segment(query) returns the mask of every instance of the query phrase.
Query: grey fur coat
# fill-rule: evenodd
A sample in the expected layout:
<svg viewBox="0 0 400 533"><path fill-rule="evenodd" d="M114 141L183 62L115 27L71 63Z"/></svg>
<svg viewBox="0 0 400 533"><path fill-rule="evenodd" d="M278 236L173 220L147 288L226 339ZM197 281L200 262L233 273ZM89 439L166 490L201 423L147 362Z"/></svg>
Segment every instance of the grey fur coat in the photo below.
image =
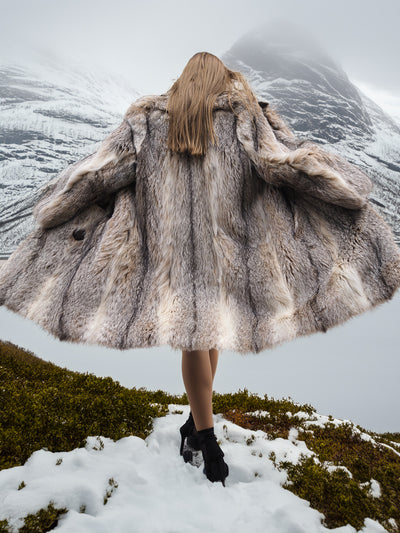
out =
<svg viewBox="0 0 400 533"><path fill-rule="evenodd" d="M374 184L366 174L340 156L310 141L297 139L275 111L270 110L267 102L260 101L258 114L254 119L232 94L235 113L230 110L226 93L222 93L215 102L214 126L220 144L210 145L205 157L190 157L170 152L167 147L168 118L166 94L141 97L129 107L120 125L102 142L98 150L66 168L44 187L33 211L37 226L13 253L0 271L0 304L32 320L61 340L123 349L168 345L175 349L229 349L243 354L256 353L300 336L327 330L390 299L400 285L400 253L389 226L367 200Z"/></svg>

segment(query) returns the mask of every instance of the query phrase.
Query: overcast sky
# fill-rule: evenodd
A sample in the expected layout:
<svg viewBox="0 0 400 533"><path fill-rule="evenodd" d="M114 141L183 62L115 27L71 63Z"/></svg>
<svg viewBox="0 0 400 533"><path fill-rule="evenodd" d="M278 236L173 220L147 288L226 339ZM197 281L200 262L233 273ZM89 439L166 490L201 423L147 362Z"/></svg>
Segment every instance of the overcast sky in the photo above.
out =
<svg viewBox="0 0 400 533"><path fill-rule="evenodd" d="M337 0L333 1L315 0L239 0L203 0L199 1L181 0L71 0L60 2L49 0L0 0L1 9L0 28L0 59L8 60L12 57L25 58L36 49L58 60L62 58L99 67L108 71L123 74L141 94L152 94L164 92L180 74L189 58L198 51L207 51L220 56L247 31L270 24L293 22L318 39L334 60L342 66L351 79L388 110L399 117L400 99L400 70L397 65L400 48L400 33L397 28L400 17L400 0Z"/></svg>
<svg viewBox="0 0 400 533"><path fill-rule="evenodd" d="M284 38L284 20L295 22L313 35L356 85L400 121L400 72L398 66L399 40L400 0L337 0L333 2L320 0L261 0L197 1L72 0L60 2L52 0L0 0L0 61L27 59L35 50L56 60L95 66L101 70L121 74L142 94L163 93L180 74L188 59L197 51L207 51L220 56L244 33L276 21L281 25ZM222 351L214 388L218 392L235 391L246 386L253 392L281 397L290 395L295 401L310 402L323 413L351 419L369 429L400 431L399 400L399 327L400 295L394 300L331 331L296 340L271 351L247 357ZM39 356L70 368L114 377L127 386L162 388L178 394L184 391L181 375L180 354L167 347L123 352L63 343L51 338L37 326L2 307L0 311L0 338L11 340L34 351Z"/></svg>

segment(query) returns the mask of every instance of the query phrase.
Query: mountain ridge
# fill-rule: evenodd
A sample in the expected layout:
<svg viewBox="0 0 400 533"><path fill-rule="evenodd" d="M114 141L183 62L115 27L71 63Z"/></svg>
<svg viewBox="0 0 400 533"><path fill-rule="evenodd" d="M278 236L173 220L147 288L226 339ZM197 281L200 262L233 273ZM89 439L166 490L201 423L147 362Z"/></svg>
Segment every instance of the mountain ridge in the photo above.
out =
<svg viewBox="0 0 400 533"><path fill-rule="evenodd" d="M228 67L240 71L246 76L259 99L266 100L279 113L296 135L330 147L369 174L375 185L369 200L392 229L396 242L400 247L400 126L374 102L353 84L344 71L314 39L292 24L283 28L276 24L243 35L220 57ZM0 257L7 258L33 228L32 210L41 187L69 164L94 151L97 145L119 122L132 101L142 96L123 79L79 67L60 64L54 60L48 64L3 64L0 68L0 117L4 126L1 134L0 165Z"/></svg>

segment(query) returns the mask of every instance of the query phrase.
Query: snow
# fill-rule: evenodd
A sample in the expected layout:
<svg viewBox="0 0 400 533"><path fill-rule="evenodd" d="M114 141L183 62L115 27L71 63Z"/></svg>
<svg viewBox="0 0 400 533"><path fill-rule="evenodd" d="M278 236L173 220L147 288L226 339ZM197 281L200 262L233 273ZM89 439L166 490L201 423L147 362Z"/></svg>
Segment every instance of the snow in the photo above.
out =
<svg viewBox="0 0 400 533"><path fill-rule="evenodd" d="M346 467L342 465L340 465L328 464L331 462L326 461L325 464L325 466L329 472L340 469L344 470L348 475L351 479L353 476L350 470Z"/></svg>
<svg viewBox="0 0 400 533"><path fill-rule="evenodd" d="M297 411L294 416L293 413L291 411L287 411L286 414L289 417L295 416L300 419L308 419L310 418L310 414L304 411Z"/></svg>
<svg viewBox="0 0 400 533"><path fill-rule="evenodd" d="M346 423L352 424L350 420L344 419L340 419L323 415L317 413L313 413L313 418L308 420L306 420L301 424L305 427L312 425L323 427L324 426L328 423L334 424L336 426Z"/></svg>
<svg viewBox="0 0 400 533"><path fill-rule="evenodd" d="M297 441L298 432L296 428L291 428L288 439L269 439L266 432L245 429L223 418L221 414L214 415L214 428L230 470L224 486L219 482L211 483L201 469L183 461L179 453L180 437L179 428L189 416L189 405L170 404L167 416L154 419L154 430L145 440L131 435L116 441L100 436L89 436L85 447L66 452L51 452L44 449L34 452L24 465L0 471L0 520L7 518L15 531L23 524L21 517L47 506L51 499L56 507L67 507L69 512L61 516L55 531L76 533L151 532L196 532L204 530L219 532L267 531L271 533L313 533L329 531L355 533L355 529L350 525L330 530L321 524L322 514L310 506L308 501L300 498L281 486L287 479L286 471L277 469L269 455L273 451L277 461L286 460L296 463L301 454L314 455L302 441ZM362 533L375 533L387 531L377 522L366 518ZM379 488L375 480L371 480L371 491L377 496ZM110 494L106 504L102 502L108 490ZM17 490L22 480L27 486ZM86 506L85 512L79 512L82 505Z"/></svg>
<svg viewBox="0 0 400 533"><path fill-rule="evenodd" d="M256 411L246 412L243 414L248 415L259 417L266 417L270 415L269 411L265 410L254 410Z"/></svg>
<svg viewBox="0 0 400 533"><path fill-rule="evenodd" d="M379 482L374 479L371 479L370 481L371 485L370 490L372 496L375 497L380 497L381 495L381 488Z"/></svg>
<svg viewBox="0 0 400 533"><path fill-rule="evenodd" d="M390 441L392 442L392 446L389 445L385 443L375 440L372 436L367 433L361 431L360 429L353 425L352 430L354 435L355 434L359 434L359 435L362 440L369 441L374 445L388 448L389 449L394 453L400 457L400 453L396 448L400 447L398 442Z"/></svg>
<svg viewBox="0 0 400 533"><path fill-rule="evenodd" d="M364 483L360 483L360 486L369 487L369 492L371 496L375 498L379 498L382 494L380 485L378 481L372 478L370 480Z"/></svg>

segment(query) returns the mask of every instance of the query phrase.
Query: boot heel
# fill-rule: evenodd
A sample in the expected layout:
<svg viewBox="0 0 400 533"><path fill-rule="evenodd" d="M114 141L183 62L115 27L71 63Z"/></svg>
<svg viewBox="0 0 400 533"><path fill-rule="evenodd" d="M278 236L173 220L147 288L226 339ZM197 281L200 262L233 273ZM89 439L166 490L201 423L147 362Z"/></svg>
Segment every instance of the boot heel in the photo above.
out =
<svg viewBox="0 0 400 533"><path fill-rule="evenodd" d="M184 443L185 438L187 438L191 433L194 427L194 422L193 417L191 411L186 422L179 428L180 430L181 438L180 451L180 455L184 454L183 453Z"/></svg>
<svg viewBox="0 0 400 533"><path fill-rule="evenodd" d="M180 427L181 440L180 447L180 453L181 457L185 452L185 448L189 448L191 450L195 451L199 451L200 449L199 441L193 418L191 411L188 420ZM185 438L186 440L186 447L185 444Z"/></svg>
<svg viewBox="0 0 400 533"><path fill-rule="evenodd" d="M180 429L181 439L180 450L180 454L182 457L183 453L184 441L186 436L185 433L182 429L182 426Z"/></svg>

